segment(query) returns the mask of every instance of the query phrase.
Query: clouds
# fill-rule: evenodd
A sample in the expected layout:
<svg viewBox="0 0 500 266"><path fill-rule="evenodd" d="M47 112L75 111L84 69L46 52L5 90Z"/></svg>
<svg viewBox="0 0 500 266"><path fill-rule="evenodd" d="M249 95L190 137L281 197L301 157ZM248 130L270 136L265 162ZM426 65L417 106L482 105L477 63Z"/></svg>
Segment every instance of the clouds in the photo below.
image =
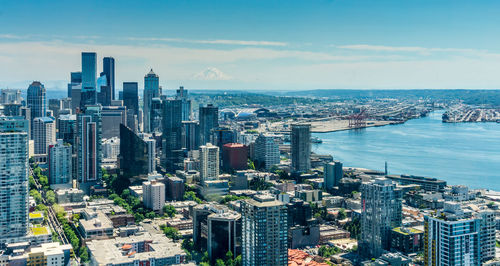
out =
<svg viewBox="0 0 500 266"><path fill-rule="evenodd" d="M500 55L482 50L451 48L430 48L414 46L387 46L363 44L343 45L319 47L313 44L299 49L300 45L264 41L208 40L188 40L189 45L171 45L186 43L184 39L170 39L146 44L147 38L139 38L123 42L104 40L99 36L86 36L68 37L64 39L42 40L17 38L13 35L0 35L0 61L0 88L7 86L13 87L28 80L39 80L55 88L64 89L64 81L69 79L69 72L80 70L80 52L85 51L96 51L99 58L112 55L116 61L116 77L118 89L123 81L138 81L142 87L143 78L151 66L160 76L160 82L164 88L173 88L183 84L192 88L237 89L305 89L330 88L499 88L500 77L497 73L500 68Z"/></svg>
<svg viewBox="0 0 500 266"><path fill-rule="evenodd" d="M260 41L238 40L226 40L222 39L216 40L193 40L177 38L167 38L145 37L147 38L141 37L127 37L126 40L137 41L157 41L169 43L179 43L200 44L204 44L227 45L250 46L272 46L281 47L286 46L289 44L285 42L265 41Z"/></svg>

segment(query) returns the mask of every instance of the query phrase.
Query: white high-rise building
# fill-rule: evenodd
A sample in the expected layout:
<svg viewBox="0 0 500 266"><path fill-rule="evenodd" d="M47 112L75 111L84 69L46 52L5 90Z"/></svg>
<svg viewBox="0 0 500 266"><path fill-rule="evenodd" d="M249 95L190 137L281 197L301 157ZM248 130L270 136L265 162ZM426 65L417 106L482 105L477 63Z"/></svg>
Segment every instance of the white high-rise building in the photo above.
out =
<svg viewBox="0 0 500 266"><path fill-rule="evenodd" d="M0 119L0 243L10 242L17 239L25 237L28 231L28 204L29 200L28 185L28 120L4 117Z"/></svg>
<svg viewBox="0 0 500 266"><path fill-rule="evenodd" d="M117 159L120 152L120 139L116 137L112 137L114 138L104 139L102 145L103 154L103 158L108 159Z"/></svg>
<svg viewBox="0 0 500 266"><path fill-rule="evenodd" d="M67 143L65 144L62 139L58 139L56 144L50 145L48 150L49 180L49 184L66 184L71 182L72 178L72 146Z"/></svg>
<svg viewBox="0 0 500 266"><path fill-rule="evenodd" d="M33 131L34 135L33 136L35 147L34 154L47 154L49 145L56 143L56 127L54 119L50 117L36 117L33 122Z"/></svg>
<svg viewBox="0 0 500 266"><path fill-rule="evenodd" d="M255 159L260 162L264 164L266 170L270 170L272 166L280 164L280 160L279 145L276 141L276 137L272 135L266 134L260 134L255 141Z"/></svg>
<svg viewBox="0 0 500 266"><path fill-rule="evenodd" d="M142 189L143 187L143 200L144 206L155 211L163 212L163 207L165 203L165 185L162 183L155 180L143 182Z"/></svg>
<svg viewBox="0 0 500 266"><path fill-rule="evenodd" d="M219 147L215 146L210 143L205 144L207 145L203 145L199 147L200 165L200 178L202 181L211 180L216 180L219 175Z"/></svg>

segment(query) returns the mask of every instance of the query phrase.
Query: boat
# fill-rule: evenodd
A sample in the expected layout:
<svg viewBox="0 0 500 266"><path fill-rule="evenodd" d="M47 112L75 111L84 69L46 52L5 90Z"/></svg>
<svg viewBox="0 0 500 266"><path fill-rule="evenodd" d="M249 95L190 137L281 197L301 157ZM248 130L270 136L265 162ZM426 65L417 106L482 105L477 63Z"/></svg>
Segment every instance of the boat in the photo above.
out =
<svg viewBox="0 0 500 266"><path fill-rule="evenodd" d="M322 143L322 140L317 137L311 137L311 143Z"/></svg>

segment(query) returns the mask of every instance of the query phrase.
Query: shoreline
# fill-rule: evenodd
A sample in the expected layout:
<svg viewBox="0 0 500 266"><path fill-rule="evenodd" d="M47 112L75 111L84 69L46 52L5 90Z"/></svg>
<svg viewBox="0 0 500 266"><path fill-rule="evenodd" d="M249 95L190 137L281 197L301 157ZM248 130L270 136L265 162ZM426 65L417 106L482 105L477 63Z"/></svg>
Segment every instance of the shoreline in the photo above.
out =
<svg viewBox="0 0 500 266"><path fill-rule="evenodd" d="M378 127L390 125L404 124L407 121L382 121L372 120L368 121L366 126L354 128L350 128L348 120L339 120L334 119L326 121L315 121L309 122L311 125L311 133L327 133L341 131L352 130L363 129L371 127Z"/></svg>

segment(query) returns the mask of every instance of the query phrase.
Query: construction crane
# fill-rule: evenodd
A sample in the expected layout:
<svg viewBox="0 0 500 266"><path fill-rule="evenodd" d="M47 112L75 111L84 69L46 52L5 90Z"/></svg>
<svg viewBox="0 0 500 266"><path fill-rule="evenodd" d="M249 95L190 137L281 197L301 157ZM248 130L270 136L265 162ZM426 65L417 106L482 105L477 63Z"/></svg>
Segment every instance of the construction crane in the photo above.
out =
<svg viewBox="0 0 500 266"><path fill-rule="evenodd" d="M350 115L348 116L349 124L349 128L362 128L366 127L366 113L365 109L361 109L359 113Z"/></svg>

